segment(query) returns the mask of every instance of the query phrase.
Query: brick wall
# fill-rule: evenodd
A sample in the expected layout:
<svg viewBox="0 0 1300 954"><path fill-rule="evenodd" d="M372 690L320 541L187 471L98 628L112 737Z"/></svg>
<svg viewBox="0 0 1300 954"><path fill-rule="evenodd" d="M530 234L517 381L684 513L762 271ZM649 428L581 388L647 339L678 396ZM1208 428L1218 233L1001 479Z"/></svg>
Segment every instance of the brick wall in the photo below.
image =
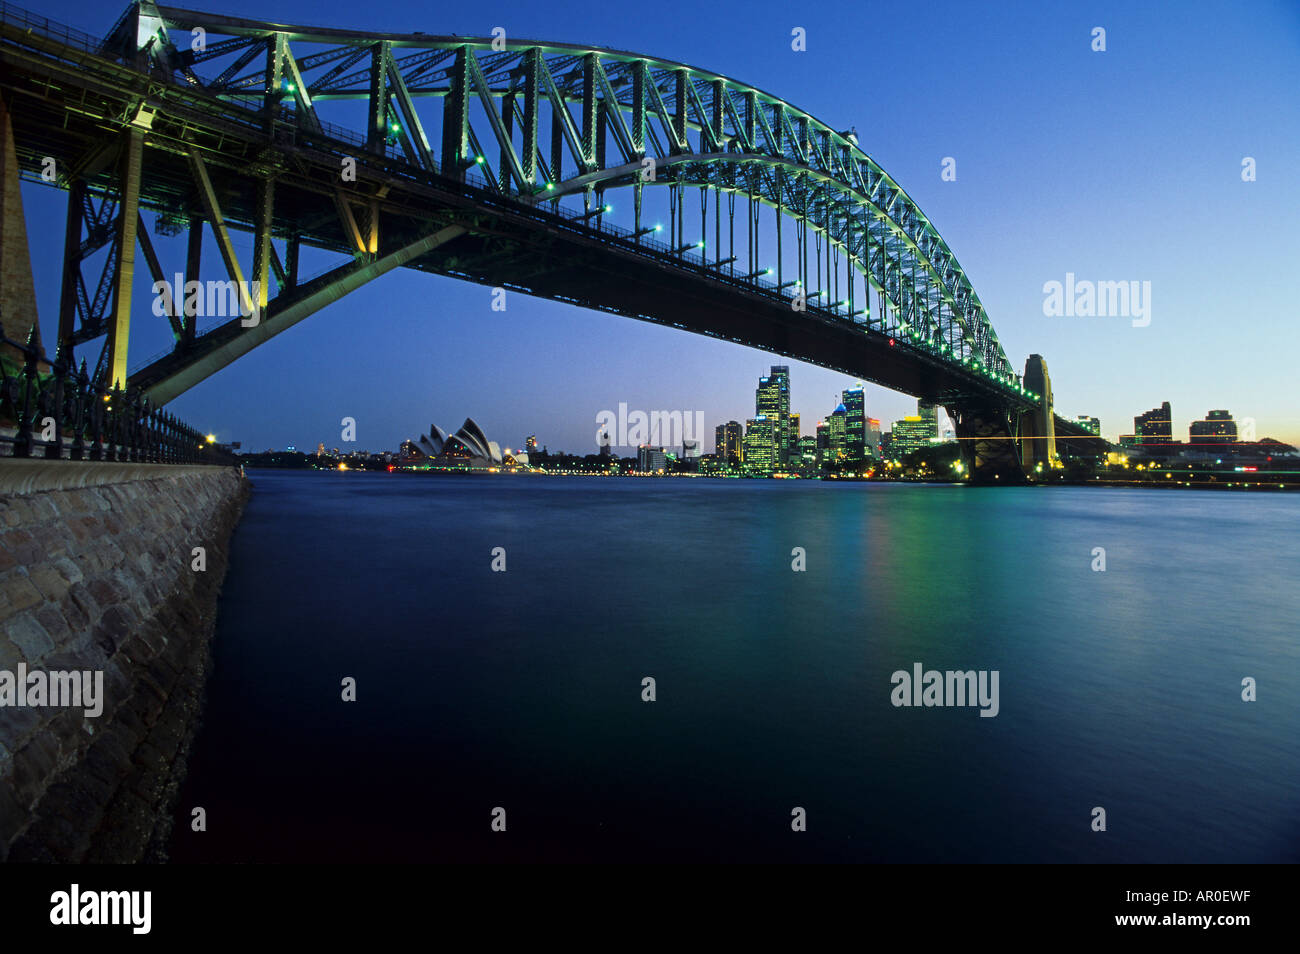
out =
<svg viewBox="0 0 1300 954"><path fill-rule="evenodd" d="M81 708L0 707L0 860L126 862L161 858L169 830L170 809L196 722L210 657L208 647L231 534L248 493L247 482L230 468L22 461L0 461L0 669L15 672L21 661L31 670L103 670L104 710L92 719ZM192 570L192 549L206 548L206 572Z"/></svg>

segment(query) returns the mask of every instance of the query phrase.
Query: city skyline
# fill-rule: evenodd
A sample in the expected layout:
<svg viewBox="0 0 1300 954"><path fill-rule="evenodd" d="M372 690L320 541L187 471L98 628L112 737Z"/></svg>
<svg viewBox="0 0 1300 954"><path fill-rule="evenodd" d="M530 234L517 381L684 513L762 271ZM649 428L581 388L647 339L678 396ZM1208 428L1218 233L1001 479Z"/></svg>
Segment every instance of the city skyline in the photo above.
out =
<svg viewBox="0 0 1300 954"><path fill-rule="evenodd" d="M1174 443L1190 444L1198 424L1209 426L1204 432L1213 438L1224 433L1212 427L1221 423L1217 415L1227 414L1226 423L1234 425L1231 433L1240 441L1247 442L1251 440L1239 433L1235 425L1256 420L1253 416L1240 414L1230 408L1208 408L1201 416L1189 415L1186 420L1186 426L1181 437L1178 424L1180 419L1176 413L1166 418L1161 412L1163 407L1173 402L1163 401L1154 409L1143 412L1135 412L1125 420L1128 425L1108 426L1107 421L1101 420L1101 434L1118 447L1124 442L1120 439L1139 437L1138 419L1149 416L1151 420L1170 425L1168 439ZM558 443L552 444L545 438L546 428L532 421L527 427L513 429L528 432L525 438L517 442L509 440L502 444L503 448L522 450L530 439L539 447L549 447L555 452L571 453L579 455L595 453L601 448L593 433L590 446L570 447ZM826 421L834 411L834 407L812 413L796 410L796 390L793 385L794 376L786 364L790 384L789 417L799 422L807 421L806 427L801 424L798 432L791 432L791 438L815 436L815 426ZM870 384L846 378L847 384L827 398L841 404L843 392L860 388L864 393L864 411L866 420L879 422L881 434L890 430L892 425L917 416L914 410L900 412L897 417L875 416L869 412L873 409L865 397ZM762 415L756 410L735 414L706 425L703 433L706 440L716 440L717 430L729 423L739 424L742 440L746 421ZM315 446L325 441L291 441L286 443L265 445L267 450L284 450ZM936 424L937 432L940 436L951 431L951 419L941 407L937 407L938 416ZM1257 429L1256 439L1273 439L1285 444L1300 445L1293 441ZM624 451L623 456L636 456L637 444L614 445ZM1081 423L1091 419L1096 419L1096 415L1081 413L1066 418ZM671 450L675 446L680 447L680 440L676 445L659 440L647 442ZM244 450L251 452L263 446L242 442ZM398 444L420 440L420 434L401 439ZM897 393L881 388L874 388L878 392L897 397ZM646 407L641 410L648 415L659 412ZM363 446L357 441L357 449L370 450L370 445ZM690 439L698 441L702 439L700 435L688 435ZM375 445L381 450L391 450L387 445ZM903 400L909 400L915 405L918 401L904 396ZM805 366L818 371L824 370L813 366ZM768 376L759 374L759 381L763 380ZM684 416L688 412L678 412ZM1115 437L1107 436L1113 432Z"/></svg>
<svg viewBox="0 0 1300 954"><path fill-rule="evenodd" d="M1300 240L1286 232L1264 243L1279 210L1300 206L1300 134L1267 118L1286 106L1300 68L1300 15L1283 4L1264 4L1248 18L1224 17L1221 3L1181 7L1179 18L1107 5L1087 13L1022 8L972 11L951 3L934 31L898 31L882 69L919 60L950 63L950 69L898 88L889 125L872 128L868 95L853 78L851 37L870 28L870 15L799 11L808 51L791 52L788 34L703 11L700 30L680 31L651 21L631 31L622 17L600 13L586 24L592 40L711 67L786 94L803 108L859 130L865 150L893 173L947 238L983 301L1014 366L1038 352L1048 360L1062 417L1097 416L1104 436L1115 443L1140 409L1171 401L1176 435L1219 407L1255 420L1259 435L1300 444L1300 411L1285 390L1294 360L1294 307L1285 276L1300 253ZM786 364L802 383L793 404L808 423L826 412L817 396L843 390L846 376L767 352L511 293L504 313L491 310L491 289L426 275L399 272L357 292L266 344L168 405L180 417L245 447L334 445L344 416L356 420L357 446L390 447L409 437L400 422L475 407L489 433L513 434L526 415L544 444L579 451L590 447L593 415L615 406L691 408L712 421L743 420L744 404L729 383L759 365ZM517 3L495 7L490 24L474 11L443 10L437 24L394 3L376 2L368 15L376 28L485 35L499 21L515 35L571 38L544 13ZM62 230L36 224L62 221L65 194L27 183L22 186L44 339L55 340ZM1070 276L1097 282L1150 282L1148 325L1112 317L1047 316L1043 288ZM326 26L351 22L345 5L284 0L272 6L235 2L229 11ZM120 11L83 0L68 0L47 12L81 30L105 32ZM165 321L140 320L133 331L132 365L170 343ZM867 383L866 400L883 422L905 416L914 399ZM1212 36L1216 56L1189 70L1182 53ZM938 98L953 114L937 129L925 107ZM334 259L304 250L303 271L312 275ZM1105 53L1090 49L1090 30L1100 22L1108 31ZM160 256L174 262L180 239L158 241ZM714 29L739 31L723 49L708 38ZM136 294L149 301L147 272L139 269ZM1204 241L1203 219L1216 221L1215 241ZM236 233L237 252L249 256L252 240ZM942 178L944 159L955 158L955 180ZM1255 181L1242 181L1246 157L1257 171ZM433 362L430 355L456 353L457 362ZM768 4L773 22L790 16Z"/></svg>

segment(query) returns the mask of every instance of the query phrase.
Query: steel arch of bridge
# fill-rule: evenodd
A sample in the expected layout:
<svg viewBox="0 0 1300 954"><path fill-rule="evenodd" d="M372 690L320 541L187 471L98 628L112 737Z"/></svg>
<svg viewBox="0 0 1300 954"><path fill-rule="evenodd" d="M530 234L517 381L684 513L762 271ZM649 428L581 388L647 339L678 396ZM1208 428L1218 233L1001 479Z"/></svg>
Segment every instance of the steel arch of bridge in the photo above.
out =
<svg viewBox="0 0 1300 954"><path fill-rule="evenodd" d="M487 209L554 210L575 225L612 235L620 230L604 223L605 194L615 188L633 195L633 241L649 255L666 249L642 223L643 197L668 193L670 256L736 286L805 307L811 316L856 328L878 346L886 339L925 367L948 369L936 396L946 400L972 396L1009 410L1036 403L1010 365L979 299L949 247L909 196L858 145L854 133L837 130L770 94L715 73L622 51L514 39L365 33L260 22L145 3L132 4L96 53L149 77L147 92L101 93L100 120L117 108L121 143L111 145L127 158L110 186L104 176L70 180L69 238L74 238L74 205L86 208L87 239L112 237L119 264L137 238L156 278L160 271L137 207L157 210L174 231L189 223L193 269L197 273L196 224L210 223L231 279L242 276L226 226L254 232L253 278L280 287L268 324L245 334L227 325L203 336L167 302L177 350L138 373L149 388L185 361L191 363L182 390L303 316L394 267L405 266L483 280L482 275L431 264L430 251L484 224L425 219L439 231L388 228L387 241L379 236L381 214L392 216L392 197L322 185L322 167L292 155L305 142L316 160L350 150L368 170L415 185L456 182L481 186L480 205ZM111 291L115 315L108 315L105 294L64 294L59 345L108 334L112 374L124 367L126 316L119 305L129 274L98 285ZM334 191L332 211L304 226L278 207L277 179L301 189L307 172L317 176L314 188ZM297 277L298 241L351 254L353 261L310 288ZM328 104L351 100L365 105L363 136L323 119ZM685 242L688 193L698 197L702 237L712 201L716 242ZM140 179L143 147L173 165ZM79 174L115 161L106 142L101 155L73 163ZM115 227L103 204L96 211L87 193L120 205ZM761 268L763 242L776 247L775 268ZM736 204L745 205L742 244L736 246ZM720 241L723 203L727 206L729 242ZM845 264L847 298L839 298L840 260ZM271 237L287 239L283 263ZM205 350L225 349L225 358L201 358ZM74 332L68 318L75 312L83 322ZM581 213L561 204L582 199ZM84 94L75 111L88 116ZM222 103L222 116L203 103Z"/></svg>
<svg viewBox="0 0 1300 954"><path fill-rule="evenodd" d="M144 4L137 32L137 47L146 47L156 65L222 96L257 95L309 127L319 128L318 104L353 98L367 102L367 142L373 149L394 138L411 165L455 176L476 165L490 186L506 194L554 201L578 191L600 208L605 189L630 186L637 194L652 185L714 189L715 209L722 196L742 194L796 221L800 286L808 288L807 229L821 234L868 283L887 307L889 319L873 318L867 301L859 315L887 330L1011 384L1016 377L981 303L950 247L905 191L858 146L854 134L841 132L777 97L714 72L627 52L508 38L383 34L282 26L159 6L155 22ZM429 96L443 99L440 149L436 155L415 102ZM476 106L490 127L496 149L484 149L470 119ZM226 64L215 80L200 80L196 69L213 62ZM550 110L550 150L539 138L539 116ZM191 49L196 28L209 36L202 52ZM323 48L298 56L293 47L319 43Z"/></svg>

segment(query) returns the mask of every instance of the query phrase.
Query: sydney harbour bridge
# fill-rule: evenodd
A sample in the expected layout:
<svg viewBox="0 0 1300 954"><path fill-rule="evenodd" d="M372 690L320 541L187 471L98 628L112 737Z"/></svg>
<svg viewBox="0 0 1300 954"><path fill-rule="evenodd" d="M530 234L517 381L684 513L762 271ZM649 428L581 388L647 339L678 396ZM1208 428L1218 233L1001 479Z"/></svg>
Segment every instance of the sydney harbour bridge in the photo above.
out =
<svg viewBox="0 0 1300 954"><path fill-rule="evenodd" d="M1018 374L957 258L926 215L860 145L855 131L835 128L774 95L714 72L634 53L495 35L477 38L289 26L139 2L131 5L105 36L91 36L11 5L0 4L0 149L4 163L0 310L6 337L24 340L37 320L18 181L42 182L68 193L56 350L61 361L87 360L100 383L140 388L155 405L167 402L292 325L398 267L421 270L708 335L836 370L946 407L977 482L1015 482L1062 454L1098 452L1104 442L1056 415L1044 361L1035 354ZM132 292L139 263L155 282L219 280L238 292L240 312L205 325L178 292L161 294L161 309ZM131 319L168 322L173 347L143 362L129 352ZM332 256L330 267L309 276L299 266L303 248ZM184 262L165 268L159 249L184 234Z"/></svg>

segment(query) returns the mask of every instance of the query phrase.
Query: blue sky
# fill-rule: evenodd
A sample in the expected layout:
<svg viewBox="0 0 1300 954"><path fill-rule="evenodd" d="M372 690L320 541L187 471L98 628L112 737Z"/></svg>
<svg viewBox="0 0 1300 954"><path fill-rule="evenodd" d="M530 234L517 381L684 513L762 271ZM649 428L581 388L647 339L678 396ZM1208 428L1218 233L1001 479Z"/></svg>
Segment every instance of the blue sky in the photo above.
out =
<svg viewBox="0 0 1300 954"><path fill-rule="evenodd" d="M1058 3L804 4L748 2L563 5L508 2L436 6L381 0L359 6L326 0L225 0L219 12L311 25L483 35L502 25L509 35L629 49L714 70L779 95L838 128L857 127L862 147L908 190L959 257L1016 368L1033 352L1046 357L1060 414L1100 416L1107 437L1132 431L1132 416L1169 399L1177 437L1212 407L1255 418L1258 434L1300 443L1297 373L1300 176L1300 5L1209 3ZM490 289L442 278L403 272L361 289L276 338L172 402L181 417L249 448L338 445L341 417L355 417L360 448L390 448L436 423L450 429L471 415L505 447L533 432L553 450L591 451L597 412L618 408L702 410L707 424L752 416L756 378L780 357L686 333L513 294L504 313L489 308ZM1126 318L1044 317L1043 285L1069 273L1081 280L1151 282L1151 324L1139 329ZM65 196L27 185L24 198L46 341L54 341ZM808 432L850 378L792 362L792 402ZM40 12L90 33L105 33L121 10L92 0L57 0ZM141 296L133 330L131 363L168 346L169 335ZM912 399L871 386L866 407L886 424L914 410ZM1106 28L1106 52L1091 50L1092 28ZM793 28L806 29L807 52L791 51ZM944 156L956 159L956 182L940 179ZM1257 181L1242 182L1242 158L1255 159ZM168 272L184 262L163 252Z"/></svg>

